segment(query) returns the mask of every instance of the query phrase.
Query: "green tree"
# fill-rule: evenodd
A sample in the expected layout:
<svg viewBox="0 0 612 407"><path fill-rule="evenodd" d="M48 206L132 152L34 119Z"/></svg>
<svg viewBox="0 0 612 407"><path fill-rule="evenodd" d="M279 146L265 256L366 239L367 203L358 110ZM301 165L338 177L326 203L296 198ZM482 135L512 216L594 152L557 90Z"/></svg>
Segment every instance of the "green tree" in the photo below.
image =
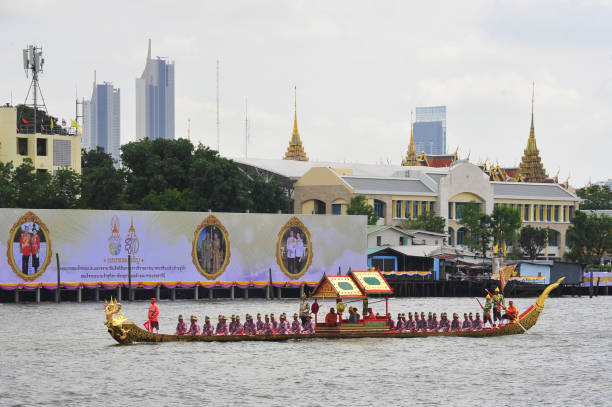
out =
<svg viewBox="0 0 612 407"><path fill-rule="evenodd" d="M34 129L34 108L20 104L16 106L17 112L17 128L22 130L24 132L32 132ZM41 132L41 123L48 132L51 128L51 120L53 120L54 126L53 132L57 134L66 134L66 130L60 127L58 118L50 115L46 111L37 109L36 127L37 131ZM22 119L25 119L28 123L24 123Z"/></svg>
<svg viewBox="0 0 612 407"><path fill-rule="evenodd" d="M176 189L172 188L159 193L155 191L149 192L142 200L142 209L160 211L181 211L186 209L183 200L182 193Z"/></svg>
<svg viewBox="0 0 612 407"><path fill-rule="evenodd" d="M48 207L55 209L72 209L80 207L81 182L81 178L79 174L72 170L67 168L63 168L57 170L53 176L50 185L48 193Z"/></svg>
<svg viewBox="0 0 612 407"><path fill-rule="evenodd" d="M251 195L253 202L252 212L263 213L275 213L279 211L286 213L292 213L292 201L288 194L286 189L277 181L273 178L266 182L262 177L258 176L250 182Z"/></svg>
<svg viewBox="0 0 612 407"><path fill-rule="evenodd" d="M580 210L608 210L612 209L612 191L608 185L589 185L577 191L578 196L584 200L580 204Z"/></svg>
<svg viewBox="0 0 612 407"><path fill-rule="evenodd" d="M548 229L541 228L537 228L527 225L520 230L519 244L524 255L530 259L536 259L538 256L546 246L547 242L547 238L549 233Z"/></svg>
<svg viewBox="0 0 612 407"><path fill-rule="evenodd" d="M375 225L379 218L376 213L372 205L368 204L365 195L359 194L352 197L349 204L347 208L347 215L367 215L368 221L368 225Z"/></svg>
<svg viewBox="0 0 612 407"><path fill-rule="evenodd" d="M16 192L15 187L13 181L13 166L12 162L4 163L0 162L0 207L8 208L16 206Z"/></svg>
<svg viewBox="0 0 612 407"><path fill-rule="evenodd" d="M490 218L490 229L493 239L494 244L499 244L501 248L505 245L509 246L518 239L518 231L522 224L520 212L516 209L506 206L496 206Z"/></svg>
<svg viewBox="0 0 612 407"><path fill-rule="evenodd" d="M46 171L36 171L31 158L25 158L22 164L15 168L12 179L15 192L15 206L22 208L52 208L49 192L52 180L52 176Z"/></svg>
<svg viewBox="0 0 612 407"><path fill-rule="evenodd" d="M116 168L115 162L110 154L105 153L103 147L99 147L88 151L83 150L81 162L82 170L82 190L81 203L83 208L92 209L120 209L122 206L121 199L125 186L125 173L120 169Z"/></svg>
<svg viewBox="0 0 612 407"><path fill-rule="evenodd" d="M431 211L427 211L420 214L416 219L403 221L402 224L402 228L407 229L417 229L424 230L437 233L445 233L445 219L442 217L435 214L436 213Z"/></svg>
<svg viewBox="0 0 612 407"><path fill-rule="evenodd" d="M599 264L604 253L612 253L612 217L604 215L599 216L595 214L588 215L581 211L577 211L572 220L572 225L568 230L567 235L568 245L570 249L566 256L570 259L582 263L590 263Z"/></svg>
<svg viewBox="0 0 612 407"><path fill-rule="evenodd" d="M458 223L466 229L466 233L464 239L465 244L472 250L480 250L484 255L489 247L492 235L489 225L491 220L489 216L482 212L479 204L472 200L471 202L464 204L461 209L461 219Z"/></svg>

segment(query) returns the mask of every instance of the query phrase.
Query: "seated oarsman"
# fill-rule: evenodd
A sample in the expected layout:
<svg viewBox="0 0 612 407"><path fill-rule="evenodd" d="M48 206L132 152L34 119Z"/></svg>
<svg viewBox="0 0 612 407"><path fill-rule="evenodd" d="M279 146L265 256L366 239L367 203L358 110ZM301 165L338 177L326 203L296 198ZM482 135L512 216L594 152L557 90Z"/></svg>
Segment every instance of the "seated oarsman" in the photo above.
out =
<svg viewBox="0 0 612 407"><path fill-rule="evenodd" d="M270 315L270 321L274 330L275 334L277 332L279 325L279 320L278 322L275 318L275 316L272 312Z"/></svg>
<svg viewBox="0 0 612 407"><path fill-rule="evenodd" d="M353 309L355 317L355 322L359 322L360 316L360 315L357 308L355 306Z"/></svg>
<svg viewBox="0 0 612 407"><path fill-rule="evenodd" d="M514 304L512 300L509 300L509 305L506 309L506 311L504 315L502 315L502 320L507 319L505 320L511 321L515 321L518 317L518 310Z"/></svg>
<svg viewBox="0 0 612 407"><path fill-rule="evenodd" d="M461 321L460 321L457 313L453 313L453 319L451 323L451 331L455 332L460 331L461 331Z"/></svg>
<svg viewBox="0 0 612 407"><path fill-rule="evenodd" d="M262 316L259 312L257 315L257 320L256 325L255 323L257 333L263 332L264 325L264 321L262 320Z"/></svg>
<svg viewBox="0 0 612 407"><path fill-rule="evenodd" d="M388 313L387 316L387 321L388 329L392 331L396 329L396 324L392 317L390 313Z"/></svg>
<svg viewBox="0 0 612 407"><path fill-rule="evenodd" d="M307 314L306 318L306 322L303 324L302 329L302 333L305 334L314 334L315 332L315 328L310 314Z"/></svg>
<svg viewBox="0 0 612 407"><path fill-rule="evenodd" d="M236 322L236 315L232 315L231 317L231 321L229 324L229 334L232 335L234 334Z"/></svg>
<svg viewBox="0 0 612 407"><path fill-rule="evenodd" d="M193 336L199 335L201 330L200 326L197 322L197 318L195 315L191 315L190 320L191 324L188 333L188 335Z"/></svg>
<svg viewBox="0 0 612 407"><path fill-rule="evenodd" d="M212 336L214 333L214 328L210 321L210 319L208 315L207 317L206 315L204 324L202 326L202 336Z"/></svg>
<svg viewBox="0 0 612 407"><path fill-rule="evenodd" d="M429 328L432 323L433 319L433 314L432 312L428 312L427 327L428 331L430 328Z"/></svg>
<svg viewBox="0 0 612 407"><path fill-rule="evenodd" d="M467 315L469 315L469 319L471 327L473 328L473 323L474 321L472 312L471 312Z"/></svg>
<svg viewBox="0 0 612 407"><path fill-rule="evenodd" d="M414 332L416 331L416 327L415 322L413 319L412 311L411 313L410 311L408 315L408 319L406 322L405 330L410 332Z"/></svg>
<svg viewBox="0 0 612 407"><path fill-rule="evenodd" d="M402 332L404 328L404 326L403 322L401 318L401 313L398 313L397 318L395 329L398 332Z"/></svg>
<svg viewBox="0 0 612 407"><path fill-rule="evenodd" d="M375 319L376 317L374 313L373 312L372 308L368 308L368 314L367 318L370 319Z"/></svg>
<svg viewBox="0 0 612 407"><path fill-rule="evenodd" d="M472 322L472 330L475 331L479 331L483 329L483 323L481 319L480 318L480 313L478 312L477 311L476 316Z"/></svg>
<svg viewBox="0 0 612 407"><path fill-rule="evenodd" d="M246 314L246 320L243 326L243 334L246 335L255 335L257 332L256 326L250 314Z"/></svg>
<svg viewBox="0 0 612 407"><path fill-rule="evenodd" d="M224 315L219 315L218 322L216 329L215 334L220 336L223 335L228 335L229 333L229 327L226 319Z"/></svg>
<svg viewBox="0 0 612 407"><path fill-rule="evenodd" d="M300 334L302 330L302 326L299 320L298 319L298 314L294 312L293 321L291 324L290 333L293 334Z"/></svg>
<svg viewBox="0 0 612 407"><path fill-rule="evenodd" d="M288 334L290 330L290 325L286 318L286 314L282 313L280 317L280 321L279 323L278 330L275 332L278 334Z"/></svg>
<svg viewBox="0 0 612 407"><path fill-rule="evenodd" d="M438 329L438 325L437 314L435 313L434 312L431 319L432 320L428 322L428 330L431 331L436 332Z"/></svg>
<svg viewBox="0 0 612 407"><path fill-rule="evenodd" d="M187 324L184 322L182 314L178 316L178 321L176 329L176 335L185 335L187 331Z"/></svg>
<svg viewBox="0 0 612 407"><path fill-rule="evenodd" d="M415 312L414 314L415 328L415 332L418 332L420 328L421 325L419 316L418 312Z"/></svg>
<svg viewBox="0 0 612 407"><path fill-rule="evenodd" d="M425 313L423 312L421 312L420 317L420 326L419 330L423 332L426 332L427 328L427 321L425 318Z"/></svg>
<svg viewBox="0 0 612 407"><path fill-rule="evenodd" d="M467 313L464 313L464 321L463 321L461 329L464 331L470 331L471 329L471 323L468 317Z"/></svg>
<svg viewBox="0 0 612 407"><path fill-rule="evenodd" d="M450 322L447 317L447 315L445 312L441 314L440 322L439 323L439 331L442 332L448 332L450 329Z"/></svg>
<svg viewBox="0 0 612 407"><path fill-rule="evenodd" d="M242 335L243 333L243 325L240 321L240 316L238 315L236 315L236 321L235 319L234 329L232 335Z"/></svg>
<svg viewBox="0 0 612 407"><path fill-rule="evenodd" d="M406 314L404 313L401 314L402 327L401 332L405 332L408 331L407 325L408 325L407 319L406 318Z"/></svg>
<svg viewBox="0 0 612 407"><path fill-rule="evenodd" d="M326 314L325 321L326 326L330 327L334 327L338 325L337 319L337 315L334 307L330 307L330 310L328 314Z"/></svg>
<svg viewBox="0 0 612 407"><path fill-rule="evenodd" d="M265 314L265 320L263 328L261 332L261 334L266 335L273 335L275 332L274 327L270 319L269 315Z"/></svg>

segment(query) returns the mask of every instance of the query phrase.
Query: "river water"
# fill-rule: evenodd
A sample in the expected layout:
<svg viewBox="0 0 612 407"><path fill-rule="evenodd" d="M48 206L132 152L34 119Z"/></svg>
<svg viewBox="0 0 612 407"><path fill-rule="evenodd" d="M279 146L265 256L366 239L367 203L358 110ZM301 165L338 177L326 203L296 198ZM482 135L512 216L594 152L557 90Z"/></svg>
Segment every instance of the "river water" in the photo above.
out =
<svg viewBox="0 0 612 407"><path fill-rule="evenodd" d="M549 298L538 323L525 335L478 339L456 338L309 340L278 342L194 343L173 343L118 346L106 331L102 303L22 304L0 304L0 405L57 405L74 406L93 405L126 406L149 405L230 405L305 406L398 405L521 406L526 405L583 406L612 405L612 331L608 312L612 307L612 297L582 298ZM298 300L205 300L201 301L160 301L160 324L163 332L174 332L177 314L215 317L221 313L226 315L262 312L293 313L298 309ZM390 312L476 312L478 307L472 298L402 298L390 300ZM124 303L125 316L140 323L145 321L148 302ZM516 299L520 312L533 303L534 299ZM384 312L384 303L373 304L375 311Z"/></svg>

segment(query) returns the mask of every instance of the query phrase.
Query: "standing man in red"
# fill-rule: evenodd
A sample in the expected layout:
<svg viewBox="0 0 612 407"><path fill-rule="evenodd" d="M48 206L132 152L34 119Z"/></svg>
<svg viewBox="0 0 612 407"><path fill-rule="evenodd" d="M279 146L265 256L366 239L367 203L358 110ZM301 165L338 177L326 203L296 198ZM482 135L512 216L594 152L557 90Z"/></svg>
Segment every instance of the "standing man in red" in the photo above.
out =
<svg viewBox="0 0 612 407"><path fill-rule="evenodd" d="M155 328L157 333L159 333L159 324L158 320L159 312L159 306L157 305L157 301L155 297L151 298L151 304L148 311L148 318L150 323L150 327L151 331Z"/></svg>
<svg viewBox="0 0 612 407"><path fill-rule="evenodd" d="M34 273L36 273L39 266L39 260L38 255L40 251L40 237L38 236L37 229L33 228L30 245L31 245L32 266L34 270Z"/></svg>
<svg viewBox="0 0 612 407"><path fill-rule="evenodd" d="M31 237L28 226L24 226L24 229L20 237L20 251L22 255L22 274L28 275L29 264L29 260L31 252L31 247L30 240L31 242Z"/></svg>

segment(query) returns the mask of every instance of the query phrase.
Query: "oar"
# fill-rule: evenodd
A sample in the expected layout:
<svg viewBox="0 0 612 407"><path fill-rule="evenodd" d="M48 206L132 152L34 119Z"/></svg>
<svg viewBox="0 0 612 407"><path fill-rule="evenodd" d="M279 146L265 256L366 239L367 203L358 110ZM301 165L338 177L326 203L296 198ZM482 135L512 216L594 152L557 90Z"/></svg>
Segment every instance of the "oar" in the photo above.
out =
<svg viewBox="0 0 612 407"><path fill-rule="evenodd" d="M495 296L486 289L484 290L492 297L495 302L505 310L507 310L507 309L503 304L499 302ZM528 333L526 327L525 329L519 321L517 316L514 321L515 322L523 329L525 333Z"/></svg>

